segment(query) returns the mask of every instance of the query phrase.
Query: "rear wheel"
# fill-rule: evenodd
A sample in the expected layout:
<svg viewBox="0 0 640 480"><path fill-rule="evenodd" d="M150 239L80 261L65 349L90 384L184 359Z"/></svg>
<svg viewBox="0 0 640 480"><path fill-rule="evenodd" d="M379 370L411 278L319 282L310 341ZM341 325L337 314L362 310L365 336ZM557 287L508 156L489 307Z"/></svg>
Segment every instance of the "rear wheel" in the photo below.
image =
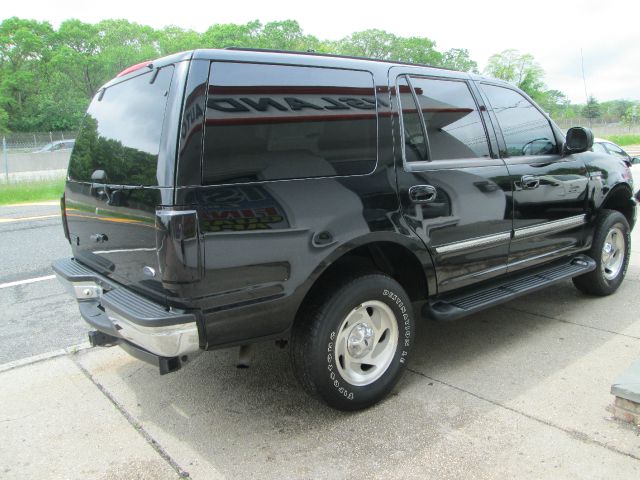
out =
<svg viewBox="0 0 640 480"><path fill-rule="evenodd" d="M291 356L294 373L305 389L331 406L343 410L355 410L365 408L379 401L388 394L399 379L407 361L414 336L414 323L411 303L405 291L395 280L381 273L367 273L333 284L333 288L312 298L310 302L302 308L293 329L291 343Z"/></svg>
<svg viewBox="0 0 640 480"><path fill-rule="evenodd" d="M620 212L612 210L603 210L598 218L592 246L589 254L597 263L596 269L591 272L574 278L573 282L576 287L583 292L592 295L605 296L614 293L623 281L628 266L630 251L630 230L627 220Z"/></svg>

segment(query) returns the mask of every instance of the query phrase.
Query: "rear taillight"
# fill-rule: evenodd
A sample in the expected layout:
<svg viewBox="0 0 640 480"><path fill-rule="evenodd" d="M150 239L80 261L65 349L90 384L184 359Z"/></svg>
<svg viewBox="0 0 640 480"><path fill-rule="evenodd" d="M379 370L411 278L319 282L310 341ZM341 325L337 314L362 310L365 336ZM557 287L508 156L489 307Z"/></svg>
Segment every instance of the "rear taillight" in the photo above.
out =
<svg viewBox="0 0 640 480"><path fill-rule="evenodd" d="M156 210L156 240L157 254L162 281L167 283L182 284L196 282L202 278L203 260L202 246L199 231L198 215L195 210L182 210L178 207L170 208L165 207Z"/></svg>
<svg viewBox="0 0 640 480"><path fill-rule="evenodd" d="M121 77L130 73L137 70L145 67L152 68L152 62L148 61L146 61L134 65L127 68L119 73L118 73L116 77Z"/></svg>
<svg viewBox="0 0 640 480"><path fill-rule="evenodd" d="M61 216L63 229L64 230L65 238L71 243L66 213L66 204L64 192L60 199Z"/></svg>

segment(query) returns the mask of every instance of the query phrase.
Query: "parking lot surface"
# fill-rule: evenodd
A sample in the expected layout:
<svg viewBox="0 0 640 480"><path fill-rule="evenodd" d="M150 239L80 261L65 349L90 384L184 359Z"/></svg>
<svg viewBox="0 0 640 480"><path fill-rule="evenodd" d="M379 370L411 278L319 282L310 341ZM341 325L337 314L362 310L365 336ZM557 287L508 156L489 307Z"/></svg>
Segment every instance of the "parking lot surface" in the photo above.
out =
<svg viewBox="0 0 640 480"><path fill-rule="evenodd" d="M3 309L9 308L0 332L4 343L24 342L18 351L3 353L6 364L0 367L0 436L6 440L0 452L1 478L267 478L521 478L640 479L640 438L638 429L613 419L607 408L614 400L609 391L612 381L640 355L640 233L633 233L633 253L627 278L616 295L605 298L585 297L569 281L453 323L420 322L410 366L391 396L377 406L358 413L339 413L306 396L296 383L289 366L288 351L269 343L257 346L250 369L236 369L236 350L205 352L177 373L159 377L156 369L130 357L117 347L88 349L32 361L24 358L82 341L86 332L75 306L53 279L0 290ZM23 278L22 272L43 276L51 274L38 263L31 270L19 265L2 282ZM26 315L30 318L26 325L11 315ZM46 257L44 247L33 258Z"/></svg>

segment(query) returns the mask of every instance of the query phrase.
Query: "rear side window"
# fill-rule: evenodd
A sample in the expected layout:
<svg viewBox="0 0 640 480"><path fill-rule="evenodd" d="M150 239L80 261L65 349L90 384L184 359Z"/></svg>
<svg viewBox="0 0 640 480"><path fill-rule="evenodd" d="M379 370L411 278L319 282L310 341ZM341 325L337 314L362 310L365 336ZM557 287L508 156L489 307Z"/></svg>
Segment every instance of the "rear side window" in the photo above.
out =
<svg viewBox="0 0 640 480"><path fill-rule="evenodd" d="M207 102L205 143L202 175L204 184L233 183L283 179L366 174L374 171L377 159L377 135L376 102L372 76L368 72L311 67L215 62L211 66L209 93Z"/></svg>
<svg viewBox="0 0 640 480"><path fill-rule="evenodd" d="M68 176L71 180L89 182L94 171L103 169L106 174L106 182L112 184L158 186L157 167L164 116L173 73L173 66L168 66L156 71L151 71L107 88L104 92L99 92L90 105L80 130L70 159Z"/></svg>
<svg viewBox="0 0 640 480"><path fill-rule="evenodd" d="M487 96L499 123L506 144L508 156L513 157L517 156L544 155L556 153L557 149L555 139L548 120L535 106L519 93L507 88L483 84L482 89Z"/></svg>

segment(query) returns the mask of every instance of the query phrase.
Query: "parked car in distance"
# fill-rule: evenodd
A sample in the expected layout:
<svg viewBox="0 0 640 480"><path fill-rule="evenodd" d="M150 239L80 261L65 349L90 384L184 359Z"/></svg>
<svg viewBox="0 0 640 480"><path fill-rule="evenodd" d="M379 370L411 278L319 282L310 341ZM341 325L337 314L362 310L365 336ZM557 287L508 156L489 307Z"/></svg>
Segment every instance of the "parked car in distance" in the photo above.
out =
<svg viewBox="0 0 640 480"><path fill-rule="evenodd" d="M616 144L608 140L599 138L595 138L592 150L597 153L603 153L616 156L632 163L633 158L639 158L637 157L633 157L626 152L623 148ZM640 163L640 159L638 161L634 163Z"/></svg>
<svg viewBox="0 0 640 480"><path fill-rule="evenodd" d="M633 180L634 188L640 192L640 157L636 156L632 156L625 151L622 147L608 140L598 138L594 139L593 151L597 153L606 153L622 159L630 164Z"/></svg>
<svg viewBox="0 0 640 480"><path fill-rule="evenodd" d="M230 49L185 52L132 67L100 88L89 107L71 155L64 194L61 200L62 222L73 256L54 262L53 269L78 302L81 315L95 331L89 334L93 345L118 344L134 356L155 365L163 375L177 370L197 352L239 346L270 340L289 348L293 373L308 392L335 408L353 411L374 405L393 390L406 366L419 328L413 309L419 305L423 317L436 321L451 321L570 278L578 289L589 295L611 295L624 279L630 255L630 233L637 218L628 165L606 153L592 153L593 133L577 126L564 133L524 92L505 82L464 72L374 60L303 53Z"/></svg>
<svg viewBox="0 0 640 480"><path fill-rule="evenodd" d="M39 153L52 152L66 150L71 150L75 144L75 139L65 140L55 141L47 144L41 148L35 151L34 153Z"/></svg>

